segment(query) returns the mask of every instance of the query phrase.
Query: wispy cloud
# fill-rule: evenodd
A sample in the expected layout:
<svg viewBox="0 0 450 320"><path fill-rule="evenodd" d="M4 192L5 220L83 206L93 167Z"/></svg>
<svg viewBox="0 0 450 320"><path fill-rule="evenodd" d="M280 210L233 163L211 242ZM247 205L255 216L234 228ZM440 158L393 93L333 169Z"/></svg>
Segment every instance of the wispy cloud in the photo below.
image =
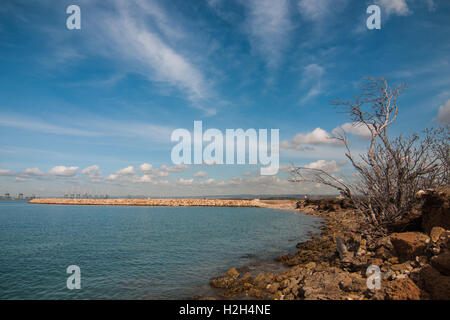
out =
<svg viewBox="0 0 450 320"><path fill-rule="evenodd" d="M394 14L402 16L410 14L411 12L406 2L406 0L378 0L377 3L380 4L388 16L389 15Z"/></svg>
<svg viewBox="0 0 450 320"><path fill-rule="evenodd" d="M323 23L327 19L328 19L330 15L335 14L336 10L341 11L347 4L348 0L300 0L298 3L298 8L301 14L303 19L307 21Z"/></svg>
<svg viewBox="0 0 450 320"><path fill-rule="evenodd" d="M50 120L45 120L8 114L2 114L0 117L0 126L8 127L23 130L48 134L64 135L86 137L139 137L148 139L159 142L169 142L171 133L174 128L167 126L145 123L131 122L125 122L121 121L95 117L78 121L74 121L63 116L58 116L53 122ZM60 125L52 122L63 123L67 125ZM77 122L77 127L72 124Z"/></svg>
<svg viewBox="0 0 450 320"><path fill-rule="evenodd" d="M435 0L426 0L429 12L430 11L435 11L436 9L436 5L434 1Z"/></svg>
<svg viewBox="0 0 450 320"><path fill-rule="evenodd" d="M269 67L272 68L276 67L280 62L284 50L288 43L290 31L292 27L289 5L289 1L285 0L279 0L275 1L269 0L250 0L245 2L248 9L248 30L251 42L255 49L263 55Z"/></svg>
<svg viewBox="0 0 450 320"><path fill-rule="evenodd" d="M106 45L119 55L114 58L119 58L134 66L134 71L139 72L152 81L169 84L183 91L191 101L193 106L211 114L215 113L215 109L204 107L204 100L211 98L211 89L202 71L196 66L181 52L170 45L168 39L177 39L182 36L178 30L173 27L177 21L170 20L162 8L152 1L148 2L140 1L131 4L124 1L116 1L116 12L102 15L101 21L97 21L100 29L104 30ZM153 27L148 21L149 16L154 23Z"/></svg>
<svg viewBox="0 0 450 320"><path fill-rule="evenodd" d="M70 135L79 136L92 136L97 135L97 133L81 129L62 126L57 125L44 121L16 116L2 115L0 118L0 126L9 127L31 131L54 134Z"/></svg>
<svg viewBox="0 0 450 320"><path fill-rule="evenodd" d="M300 104L304 104L315 97L321 94L323 90L323 76L325 73L325 68L317 64L313 63L306 66L303 71L301 85L304 88L308 88L306 93L300 100Z"/></svg>

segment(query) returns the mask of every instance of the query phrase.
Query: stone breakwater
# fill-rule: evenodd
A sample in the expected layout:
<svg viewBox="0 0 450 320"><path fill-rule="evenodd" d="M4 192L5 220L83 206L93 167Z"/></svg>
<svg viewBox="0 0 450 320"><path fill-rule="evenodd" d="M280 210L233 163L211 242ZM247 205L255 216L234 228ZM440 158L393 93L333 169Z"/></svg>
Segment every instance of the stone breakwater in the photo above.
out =
<svg viewBox="0 0 450 320"><path fill-rule="evenodd" d="M270 203L269 205L257 199L252 200L220 199L141 199L70 199L48 198L46 199L33 199L28 203L37 204L71 205L97 205L120 206L198 206L221 207L270 207Z"/></svg>

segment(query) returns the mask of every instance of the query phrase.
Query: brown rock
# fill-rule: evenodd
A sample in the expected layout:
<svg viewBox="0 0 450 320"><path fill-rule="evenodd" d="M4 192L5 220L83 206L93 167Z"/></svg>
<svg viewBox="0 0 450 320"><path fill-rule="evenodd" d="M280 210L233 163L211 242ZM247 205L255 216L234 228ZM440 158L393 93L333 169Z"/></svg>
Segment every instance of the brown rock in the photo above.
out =
<svg viewBox="0 0 450 320"><path fill-rule="evenodd" d="M427 265L421 269L419 273L419 287L426 291L430 294L430 299L446 300L450 300L450 277L442 275L438 270L429 265Z"/></svg>
<svg viewBox="0 0 450 320"><path fill-rule="evenodd" d="M275 294L278 290L280 288L280 284L277 282L275 282L271 284L268 284L266 288L270 293Z"/></svg>
<svg viewBox="0 0 450 320"><path fill-rule="evenodd" d="M351 260L353 256L353 253L349 252L345 240L339 237L337 237L336 240L336 249L339 255L340 260L346 262Z"/></svg>
<svg viewBox="0 0 450 320"><path fill-rule="evenodd" d="M380 266L383 264L383 259L379 258L373 258L369 260L369 265L373 265Z"/></svg>
<svg viewBox="0 0 450 320"><path fill-rule="evenodd" d="M398 279L388 282L385 290L387 299L392 300L421 300L421 290L412 280L408 278L403 279Z"/></svg>
<svg viewBox="0 0 450 320"><path fill-rule="evenodd" d="M242 276L241 281L246 282L250 281L252 277L250 273L248 272L246 273Z"/></svg>
<svg viewBox="0 0 450 320"><path fill-rule="evenodd" d="M309 269L315 269L316 267L316 263L314 262L310 262L306 264L305 263L304 268Z"/></svg>
<svg viewBox="0 0 450 320"><path fill-rule="evenodd" d="M393 248L393 246L391 240L389 236L385 236L377 240L376 245L377 248L379 248L383 247L388 250L394 249Z"/></svg>
<svg viewBox="0 0 450 320"><path fill-rule="evenodd" d="M400 262L399 261L398 257L391 257L393 258L389 258L387 261L392 264L396 264Z"/></svg>
<svg viewBox="0 0 450 320"><path fill-rule="evenodd" d="M410 263L406 262L405 263L397 264L395 264L390 267L392 271L402 273L409 273L413 268Z"/></svg>
<svg viewBox="0 0 450 320"><path fill-rule="evenodd" d="M366 288L366 280L358 273L350 273L347 275L343 274L343 278L339 283L339 288L344 291L349 292L353 291L354 292L363 292Z"/></svg>
<svg viewBox="0 0 450 320"><path fill-rule="evenodd" d="M226 274L226 276L229 276L235 278L239 277L240 274L239 273L236 268L234 268L234 267L230 269Z"/></svg>
<svg viewBox="0 0 450 320"><path fill-rule="evenodd" d="M450 252L446 252L434 257L431 260L431 265L441 273L446 276L450 276Z"/></svg>
<svg viewBox="0 0 450 320"><path fill-rule="evenodd" d="M248 296L254 297L258 299L265 299L267 298L267 294L265 294L262 290L254 288L251 288L248 292Z"/></svg>
<svg viewBox="0 0 450 320"><path fill-rule="evenodd" d="M444 228L440 227L433 227L431 230L430 235L431 239L433 242L437 242L440 239L441 235L445 233L447 231Z"/></svg>
<svg viewBox="0 0 450 320"><path fill-rule="evenodd" d="M225 275L213 278L210 281L211 286L218 288L230 288L236 284L236 280L239 276L239 272L235 269L237 268L231 268Z"/></svg>
<svg viewBox="0 0 450 320"><path fill-rule="evenodd" d="M430 239L426 234L417 232L406 232L402 233L395 233L391 234L390 238L395 250L399 256L407 260L414 260L416 256L419 256L424 254Z"/></svg>
<svg viewBox="0 0 450 320"><path fill-rule="evenodd" d="M385 259L385 260L391 258L393 256L390 250L389 250L384 247L379 247L376 251L376 255L378 258Z"/></svg>

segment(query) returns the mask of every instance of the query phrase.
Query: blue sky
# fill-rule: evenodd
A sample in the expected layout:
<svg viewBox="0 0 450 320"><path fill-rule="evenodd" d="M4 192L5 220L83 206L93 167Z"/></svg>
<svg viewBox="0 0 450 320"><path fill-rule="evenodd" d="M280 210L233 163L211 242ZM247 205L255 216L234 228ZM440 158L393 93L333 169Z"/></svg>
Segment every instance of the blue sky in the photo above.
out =
<svg viewBox="0 0 450 320"><path fill-rule="evenodd" d="M450 121L450 2L445 0L276 0L246 0L97 1L3 0L0 8L0 192L53 195L74 191L96 193L150 195L154 196L255 193L326 193L330 191L314 185L300 185L287 182L288 175L283 168L277 176L260 176L257 165L203 165L175 166L170 159L171 148L170 133L177 128L192 130L194 120L202 120L204 128L280 129L280 163L285 166L291 163L327 168L336 174L351 173L342 148L325 142L323 137L350 121L329 104L336 97L352 98L364 77L386 77L393 85L405 81L409 87L400 98L400 116L391 131L396 134L407 134ZM382 30L368 30L366 9L372 3L382 7ZM73 3L81 7L81 30L68 30L66 8ZM353 131L352 142L356 152L364 151L365 141L361 133Z"/></svg>

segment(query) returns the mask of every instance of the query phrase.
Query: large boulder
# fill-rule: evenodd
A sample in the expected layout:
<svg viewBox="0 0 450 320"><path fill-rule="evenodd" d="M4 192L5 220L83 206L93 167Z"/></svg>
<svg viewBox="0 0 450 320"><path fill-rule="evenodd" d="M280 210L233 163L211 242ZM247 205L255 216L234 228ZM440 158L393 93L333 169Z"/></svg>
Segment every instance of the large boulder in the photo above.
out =
<svg viewBox="0 0 450 320"><path fill-rule="evenodd" d="M398 279L388 282L385 290L386 292L386 298L390 300L420 300L422 295L419 287L409 278L404 278L402 279Z"/></svg>
<svg viewBox="0 0 450 320"><path fill-rule="evenodd" d="M450 277L443 275L437 270L430 265L426 265L420 270L419 275L419 287L428 292L432 299L443 300L450 300Z"/></svg>
<svg viewBox="0 0 450 320"><path fill-rule="evenodd" d="M421 192L418 196L418 198L423 200L422 209L421 207L422 215L422 228L426 233L430 233L433 227L441 227L445 229L450 229L450 188L445 189L429 190Z"/></svg>
<svg viewBox="0 0 450 320"><path fill-rule="evenodd" d="M425 250L430 242L430 238L426 234L418 232L405 232L403 233L395 233L391 234L390 239L393 246L397 254L402 258L406 260L414 260L416 256L420 256L425 254Z"/></svg>
<svg viewBox="0 0 450 320"><path fill-rule="evenodd" d="M445 252L437 256L434 256L431 260L431 265L441 273L446 276L450 276L450 252Z"/></svg>

